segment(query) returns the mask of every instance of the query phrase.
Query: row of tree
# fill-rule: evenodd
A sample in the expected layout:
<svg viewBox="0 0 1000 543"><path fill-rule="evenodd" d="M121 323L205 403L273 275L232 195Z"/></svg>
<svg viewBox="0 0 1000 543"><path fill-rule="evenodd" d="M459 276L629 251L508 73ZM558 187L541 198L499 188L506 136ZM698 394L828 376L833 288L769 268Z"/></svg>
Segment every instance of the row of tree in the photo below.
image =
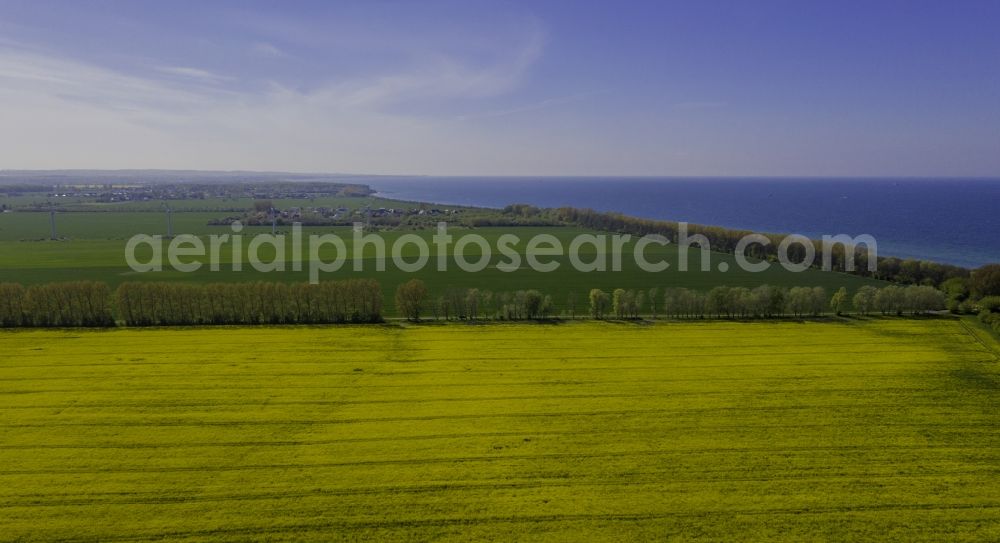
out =
<svg viewBox="0 0 1000 543"><path fill-rule="evenodd" d="M981 298L977 302L978 318L986 325L991 327L996 333L1000 334L1000 295L994 295Z"/></svg>
<svg viewBox="0 0 1000 543"><path fill-rule="evenodd" d="M671 318L770 318L787 314L797 316L818 315L826 311L830 300L822 288L797 287L786 289L764 285L755 288L718 286L705 293L685 288L666 288L661 294L657 287L647 291L616 289L610 295L599 289L592 289L589 295L590 313L593 318L600 319L610 316L620 319L636 319L642 314L648 314L656 318L662 315Z"/></svg>
<svg viewBox="0 0 1000 543"><path fill-rule="evenodd" d="M643 316L678 318L770 318L784 316L817 316L828 312L840 315L852 306L856 313L866 315L877 313L888 315L917 314L945 309L945 294L927 285L889 286L882 288L863 286L851 296L843 286L831 296L821 287L798 287L786 288L762 285L755 288L718 286L706 292L683 288L654 288L646 290L616 289L610 292L595 288L590 291L584 308L579 307L574 293L569 295L562 315L575 319L579 310L588 310L591 318L637 319ZM413 279L399 286L395 298L397 309L402 316L414 321L426 317L462 320L475 319L517 320L546 318L555 311L551 297L536 290L496 293L475 288L463 289L450 288L441 296L433 298L422 280Z"/></svg>
<svg viewBox="0 0 1000 543"><path fill-rule="evenodd" d="M770 318L782 316L816 316L829 312L841 315L852 305L856 313L867 315L878 312L887 315L918 314L945 309L945 294L931 286L911 285L904 287L892 285L882 288L863 286L851 298L843 286L830 297L823 287L800 287L784 288L767 285L762 285L755 288L718 286L705 293L685 288L666 288L660 298L657 287L646 292L617 290L610 296L595 288L590 295L592 317L603 318L609 306L617 318L637 318L644 308L644 303L648 299L648 313L655 317L662 315L674 318L700 318L705 316L720 318Z"/></svg>
<svg viewBox="0 0 1000 543"><path fill-rule="evenodd" d="M302 283L291 284L267 282L205 284L188 284L135 282L122 284L117 290L115 298L119 316L129 326L218 324L310 324L365 323L382 322L382 291L377 281L370 279L349 279L340 281L327 281L316 284Z"/></svg>
<svg viewBox="0 0 1000 543"><path fill-rule="evenodd" d="M164 325L369 323L382 321L382 291L377 281L370 279L353 279L315 284L251 283L194 284L154 282L131 282L120 285L113 293L104 283L86 281L35 285L27 288L11 283L0 283L0 325L7 327L30 326L115 326L115 315L128 326L160 326ZM818 315L828 312L842 314L850 303L857 314L914 314L945 309L945 293L926 285L862 287L850 298L844 287L830 297L822 287L783 288L765 285L754 288L720 286L704 292L683 288L636 290L616 289L610 293L592 288L588 298L591 318L637 319L644 315L678 318L761 318ZM551 297L533 289L497 293L481 289L449 289L438 298L431 298L422 280L414 279L399 286L394 300L401 316L414 320L427 316L449 320L524 320L549 318L555 309ZM571 294L567 301L565 315L575 319L578 309L576 297Z"/></svg>
<svg viewBox="0 0 1000 543"><path fill-rule="evenodd" d="M554 306L552 298L534 289L521 290L506 292L494 292L486 289L470 288L466 289L449 288L441 295L435 298L430 296L424 282L418 279L413 279L397 287L395 296L396 308L400 315L410 320L416 321L427 316L437 319L454 320L474 320L483 319L506 320L519 320L547 318L551 316Z"/></svg>
<svg viewBox="0 0 1000 543"><path fill-rule="evenodd" d="M946 309L946 297L942 291L926 285L914 285L904 286L890 285L882 288L877 288L870 286L861 287L853 297L852 301L855 311L864 315L878 312L884 315L892 314L901 315L905 313L917 314Z"/></svg>
<svg viewBox="0 0 1000 543"><path fill-rule="evenodd" d="M31 326L46 327L56 326L65 327L96 327L113 326L115 322L111 309L110 302L111 291L106 284L92 281L53 283L34 285L27 288L17 283L0 283L0 325L7 327Z"/></svg>
<svg viewBox="0 0 1000 543"><path fill-rule="evenodd" d="M313 324L382 322L382 291L377 281L370 279L350 279L312 284L305 283L291 284L267 282L204 284L191 284L156 282L125 282L112 292L106 284L97 282L50 283L28 287L10 283L0 284L0 324L5 327L31 326L84 327L115 326L115 314L127 326L263 324Z"/></svg>
<svg viewBox="0 0 1000 543"><path fill-rule="evenodd" d="M982 311L980 300L995 297L1000 297L1000 264L989 264L972 271L968 278L952 278L941 284L940 288L947 295L947 305L949 310L955 313L978 313Z"/></svg>

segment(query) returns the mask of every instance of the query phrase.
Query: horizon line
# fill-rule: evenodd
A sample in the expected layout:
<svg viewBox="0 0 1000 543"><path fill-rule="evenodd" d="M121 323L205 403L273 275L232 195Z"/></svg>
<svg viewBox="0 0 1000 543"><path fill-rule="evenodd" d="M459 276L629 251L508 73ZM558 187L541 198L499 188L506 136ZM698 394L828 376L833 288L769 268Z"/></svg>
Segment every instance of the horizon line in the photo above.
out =
<svg viewBox="0 0 1000 543"><path fill-rule="evenodd" d="M249 174L348 177L405 178L434 178L515 179L539 178L562 179L605 179L612 178L635 179L763 179L786 180L804 179L823 180L841 179L846 180L942 180L946 179L959 180L1000 180L1000 174L992 175L968 175L946 174L912 175L899 174L883 175L777 174L720 174L716 175L652 174L496 174L469 173L453 174L403 173L367 173L345 172L267 170L167 168L75 168L29 169L1 168L0 176L23 174L64 173L185 173L238 175Z"/></svg>

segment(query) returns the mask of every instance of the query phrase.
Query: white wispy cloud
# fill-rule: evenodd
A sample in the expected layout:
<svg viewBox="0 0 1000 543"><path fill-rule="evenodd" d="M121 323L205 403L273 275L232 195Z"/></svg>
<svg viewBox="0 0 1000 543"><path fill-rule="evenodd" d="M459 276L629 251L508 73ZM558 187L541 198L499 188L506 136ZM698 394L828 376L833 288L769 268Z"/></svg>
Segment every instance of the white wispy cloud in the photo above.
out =
<svg viewBox="0 0 1000 543"><path fill-rule="evenodd" d="M0 163L8 167L187 167L320 170L419 171L460 147L483 154L486 144L473 143L467 135L450 128L453 117L409 116L407 105L436 100L489 98L509 92L523 84L531 67L543 53L544 34L536 28L525 39L508 48L511 53L489 64L476 64L441 54L390 73L330 79L328 83L305 90L277 81L265 86L235 85L230 77L194 66L155 65L146 71L122 71L71 58L0 44Z"/></svg>
<svg viewBox="0 0 1000 543"><path fill-rule="evenodd" d="M378 106L423 99L492 97L510 92L522 84L530 67L540 58L544 45L544 33L536 26L529 36L511 56L489 66L469 65L448 57L440 56L406 72L384 75L373 78L334 83L326 90L343 104L351 106Z"/></svg>
<svg viewBox="0 0 1000 543"><path fill-rule="evenodd" d="M232 81L232 77L219 74L206 70L198 68L185 66L159 66L155 70L165 74L209 82L214 82Z"/></svg>
<svg viewBox="0 0 1000 543"><path fill-rule="evenodd" d="M18 99L47 99L71 104L75 103L115 110L176 110L179 106L185 109L202 105L213 94L202 89L191 89L175 85L169 85L155 79L126 74L91 64L13 48L0 48L0 92L7 98L2 105L9 108L17 107Z"/></svg>
<svg viewBox="0 0 1000 543"><path fill-rule="evenodd" d="M461 121L501 117L537 111L560 105L567 104L583 99L605 93L605 91L587 91L563 96L559 96L517 106L501 109L490 110L471 114L459 115L454 120Z"/></svg>

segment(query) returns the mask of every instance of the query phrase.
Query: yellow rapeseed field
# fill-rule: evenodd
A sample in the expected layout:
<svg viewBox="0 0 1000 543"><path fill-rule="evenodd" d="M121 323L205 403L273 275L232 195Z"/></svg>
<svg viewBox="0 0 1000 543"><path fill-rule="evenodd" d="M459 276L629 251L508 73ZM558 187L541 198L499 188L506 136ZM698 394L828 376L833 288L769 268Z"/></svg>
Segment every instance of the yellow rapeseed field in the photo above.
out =
<svg viewBox="0 0 1000 543"><path fill-rule="evenodd" d="M164 540L513 539L554 538L567 541L683 538L713 540L1000 540L1000 363L992 342L953 319L873 319L815 323L773 322L598 323L384 326L6 331L0 337L0 540Z"/></svg>

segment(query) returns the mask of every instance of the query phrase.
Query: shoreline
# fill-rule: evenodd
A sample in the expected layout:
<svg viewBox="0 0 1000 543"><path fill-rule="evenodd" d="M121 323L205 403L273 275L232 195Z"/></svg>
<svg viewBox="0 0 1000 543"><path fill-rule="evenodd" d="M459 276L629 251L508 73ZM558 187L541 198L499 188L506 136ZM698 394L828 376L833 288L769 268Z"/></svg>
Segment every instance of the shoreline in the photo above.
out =
<svg viewBox="0 0 1000 543"><path fill-rule="evenodd" d="M1000 260L1000 248L988 245L992 238L974 237L977 242L964 247L959 242L970 238L967 231L1000 226L986 209L985 197L978 198L979 207L970 206L963 200L959 220L945 232L932 226L939 222L916 219L917 214L906 214L906 224L893 219L882 200L905 197L932 208L940 198L933 185L949 182L941 178L817 178L804 189L799 185L789 185L795 178L699 178L697 186L694 178L597 178L552 177L555 183L543 190L521 178L398 177L365 181L378 197L396 200L497 210L512 204L526 204L542 208L573 207L655 221L684 222L727 229L780 234L797 233L813 239L840 234L872 234L880 243L880 255L959 266L971 269ZM756 211L746 211L735 201L759 188L768 189L771 183L792 189L787 195L762 194L746 205L758 207ZM973 183L985 193L1000 192L1000 178L954 178ZM617 180L624 181L620 191L641 188L645 193L623 198L616 192L604 188ZM474 180L507 179L516 184L510 187L475 185ZM881 188L873 201L862 206L858 201L866 199L868 179ZM898 196L893 188L896 184L911 181L923 191L905 191ZM787 204L788 209L781 220L771 218L780 214L767 211ZM577 181L585 187L572 195L566 189ZM955 220L945 208L936 214ZM734 185L740 185L737 193L725 194ZM455 198L448 195L460 192L468 197ZM655 207L660 200L668 200L668 205ZM464 191L456 192L454 186L461 183ZM674 187L679 187L677 198L671 196ZM929 208L923 216L935 216ZM713 192L722 192L715 202ZM954 194L953 199L965 198Z"/></svg>

